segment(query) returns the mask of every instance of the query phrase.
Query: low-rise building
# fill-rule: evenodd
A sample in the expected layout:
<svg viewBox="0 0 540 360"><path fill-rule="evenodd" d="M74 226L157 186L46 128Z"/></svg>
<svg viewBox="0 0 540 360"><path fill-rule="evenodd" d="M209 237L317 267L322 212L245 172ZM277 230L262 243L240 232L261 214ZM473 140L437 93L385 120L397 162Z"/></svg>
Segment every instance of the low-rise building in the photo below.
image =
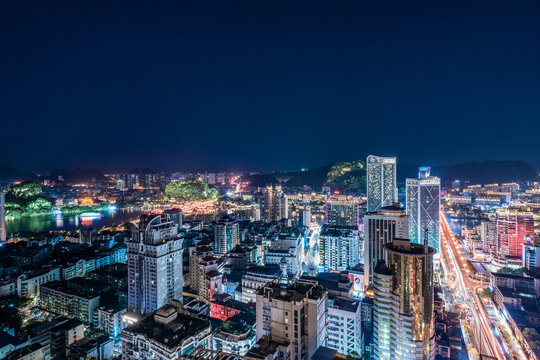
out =
<svg viewBox="0 0 540 360"><path fill-rule="evenodd" d="M175 300L124 329L121 334L122 346L122 360L139 359L149 359L158 358L162 360L178 360L185 353L194 347L211 348L211 326L208 320L190 315L183 309L179 301Z"/></svg>
<svg viewBox="0 0 540 360"><path fill-rule="evenodd" d="M41 292L39 302L41 308L48 311L58 314L79 319L86 323L92 323L94 312L99 305L100 296L93 293L79 290L75 290L69 287L66 282L60 281L45 284L41 286Z"/></svg>

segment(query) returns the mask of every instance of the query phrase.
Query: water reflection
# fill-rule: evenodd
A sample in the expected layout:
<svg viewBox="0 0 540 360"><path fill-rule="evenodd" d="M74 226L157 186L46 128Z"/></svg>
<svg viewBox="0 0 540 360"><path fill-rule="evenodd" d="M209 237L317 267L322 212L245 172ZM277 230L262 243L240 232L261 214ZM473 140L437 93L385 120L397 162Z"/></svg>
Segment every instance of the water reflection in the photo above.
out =
<svg viewBox="0 0 540 360"><path fill-rule="evenodd" d="M24 231L31 231L33 232L55 230L74 230L83 227L93 227L97 228L118 225L137 218L142 212L140 208L112 209L108 211L103 211L101 218L87 219L81 219L79 215L65 215L60 212L56 212L52 214L32 217L21 218L13 220L6 220L6 229L8 234Z"/></svg>

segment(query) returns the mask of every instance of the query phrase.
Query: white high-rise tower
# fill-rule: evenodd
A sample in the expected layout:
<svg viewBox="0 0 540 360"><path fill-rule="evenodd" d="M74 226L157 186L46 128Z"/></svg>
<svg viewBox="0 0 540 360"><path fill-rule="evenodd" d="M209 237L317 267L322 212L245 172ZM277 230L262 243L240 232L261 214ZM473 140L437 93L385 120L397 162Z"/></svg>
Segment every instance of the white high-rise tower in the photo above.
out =
<svg viewBox="0 0 540 360"><path fill-rule="evenodd" d="M157 216L147 215L142 215L138 229L134 233L131 241L127 242L128 250L128 306L130 310L144 314L154 311L169 303L173 299L181 301L183 292L182 245L183 240L178 233L178 225L170 214L165 213Z"/></svg>
<svg viewBox="0 0 540 360"><path fill-rule="evenodd" d="M433 248L438 252L440 247L440 178L432 176L422 178L406 180L406 212L409 217L409 236L412 243L423 244L427 228L428 240L428 245Z"/></svg>
<svg viewBox="0 0 540 360"><path fill-rule="evenodd" d="M397 200L396 173L396 157L383 157L371 155L367 157L367 212L376 212L382 207L389 206L398 201Z"/></svg>

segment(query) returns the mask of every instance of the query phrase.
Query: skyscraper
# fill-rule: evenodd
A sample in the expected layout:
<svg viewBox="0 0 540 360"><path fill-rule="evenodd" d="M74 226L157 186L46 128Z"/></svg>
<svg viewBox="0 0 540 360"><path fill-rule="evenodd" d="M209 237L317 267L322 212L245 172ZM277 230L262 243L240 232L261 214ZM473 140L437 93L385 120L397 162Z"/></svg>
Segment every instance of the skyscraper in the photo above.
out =
<svg viewBox="0 0 540 360"><path fill-rule="evenodd" d="M388 206L397 201L396 172L396 157L382 157L371 155L367 157L367 212L377 212L381 207Z"/></svg>
<svg viewBox="0 0 540 360"><path fill-rule="evenodd" d="M350 196L340 195L333 195L328 198L325 207L326 213L325 224L336 226L344 226L358 228L359 220L359 208L358 199Z"/></svg>
<svg viewBox="0 0 540 360"><path fill-rule="evenodd" d="M263 191L263 200L262 204L264 221L269 222L274 222L289 218L288 217L288 200L286 194L282 191L281 186L273 186L271 185L266 187Z"/></svg>
<svg viewBox="0 0 540 360"><path fill-rule="evenodd" d="M440 180L438 177L431 176L422 178L406 180L406 212L409 217L409 237L412 243L424 244L425 229L428 228L428 245L434 248L438 253L440 246Z"/></svg>
<svg viewBox="0 0 540 360"><path fill-rule="evenodd" d="M7 238L6 228L5 221L5 193L1 192L0 193L0 242L6 242Z"/></svg>
<svg viewBox="0 0 540 360"><path fill-rule="evenodd" d="M169 214L164 213L160 215L142 215L138 228L134 233L132 239L127 243L128 249L128 306L130 310L144 314L157 310L174 299L181 301L183 292L182 245L183 240L178 233L178 224L174 222Z"/></svg>
<svg viewBox="0 0 540 360"><path fill-rule="evenodd" d="M525 237L529 236L534 239L534 221L533 214L529 212L525 212L514 209L499 209L497 212L497 243L496 256L500 259L510 258L521 259L523 252L523 245L525 241Z"/></svg>
<svg viewBox="0 0 540 360"><path fill-rule="evenodd" d="M384 244L390 242L395 238L407 238L409 230L409 220L403 208L397 202L391 206L383 207L377 212L366 214L364 218L365 229L364 234L364 282L366 287L373 283L373 271L379 260L384 260L386 254L384 250Z"/></svg>
<svg viewBox="0 0 540 360"><path fill-rule="evenodd" d="M375 359L390 359L395 360L418 359L434 359L436 350L434 334L433 303L433 256L436 250L428 246L412 243L407 239L396 239L392 242L385 244L385 249L388 253L388 266L382 259L376 266L374 276L373 335L373 354Z"/></svg>
<svg viewBox="0 0 540 360"><path fill-rule="evenodd" d="M226 254L236 246L239 242L239 227L238 220L234 216L228 215L220 216L216 222L214 229L214 239L215 243L216 253L222 254Z"/></svg>

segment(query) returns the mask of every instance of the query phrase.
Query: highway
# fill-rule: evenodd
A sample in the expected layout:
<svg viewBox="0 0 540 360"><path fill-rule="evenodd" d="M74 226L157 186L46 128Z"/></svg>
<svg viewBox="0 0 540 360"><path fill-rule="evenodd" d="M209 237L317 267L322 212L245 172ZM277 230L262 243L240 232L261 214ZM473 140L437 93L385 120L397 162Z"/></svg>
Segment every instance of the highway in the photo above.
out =
<svg viewBox="0 0 540 360"><path fill-rule="evenodd" d="M480 288L477 283L468 276L473 270L467 261L466 256L460 249L444 215L441 213L441 234L442 256L443 266L448 273L454 277L454 284L456 291L453 293L455 301L462 303L461 307L467 309L470 316L469 325L469 329L476 345L476 350L483 355L487 355L499 359L507 359L511 360L512 358L503 348L502 339L496 337L489 316L486 312L480 297L476 293Z"/></svg>

